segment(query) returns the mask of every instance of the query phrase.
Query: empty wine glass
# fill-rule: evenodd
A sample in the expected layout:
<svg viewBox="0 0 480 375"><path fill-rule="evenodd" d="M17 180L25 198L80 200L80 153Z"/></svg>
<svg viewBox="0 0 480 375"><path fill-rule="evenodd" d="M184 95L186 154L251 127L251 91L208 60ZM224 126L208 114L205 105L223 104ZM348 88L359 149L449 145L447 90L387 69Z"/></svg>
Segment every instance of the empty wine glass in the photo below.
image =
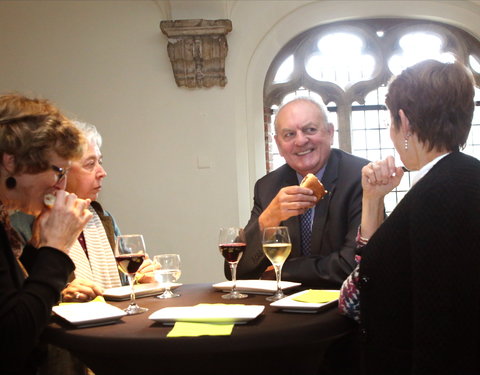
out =
<svg viewBox="0 0 480 375"><path fill-rule="evenodd" d="M234 227L229 227L227 228L221 228L219 236L219 249L224 258L228 262L230 267L233 285L230 293L221 296L225 299L239 299L248 297L248 295L240 293L236 289L236 271L237 265L241 258L246 247L245 235L242 228Z"/></svg>
<svg viewBox="0 0 480 375"><path fill-rule="evenodd" d="M127 275L131 289L131 295L130 304L124 311L129 315L142 313L147 311L149 309L138 306L135 301L134 282L136 273L142 264L145 258L145 243L142 235L134 234L132 235L121 235L117 237L116 244L114 252L116 261L119 269L125 274Z"/></svg>
<svg viewBox="0 0 480 375"><path fill-rule="evenodd" d="M278 227L268 227L264 229L262 244L264 253L273 265L276 274L277 290L273 296L265 298L270 301L275 301L285 297L281 287L281 271L284 263L291 251L291 245L288 228L284 226Z"/></svg>
<svg viewBox="0 0 480 375"><path fill-rule="evenodd" d="M157 266L154 272L155 277L156 281L164 285L165 287L164 293L155 297L158 298L163 299L179 297L181 295L172 291L171 288L172 283L174 283L179 279L181 275L180 264L180 255L176 254L162 254L154 256L153 264Z"/></svg>

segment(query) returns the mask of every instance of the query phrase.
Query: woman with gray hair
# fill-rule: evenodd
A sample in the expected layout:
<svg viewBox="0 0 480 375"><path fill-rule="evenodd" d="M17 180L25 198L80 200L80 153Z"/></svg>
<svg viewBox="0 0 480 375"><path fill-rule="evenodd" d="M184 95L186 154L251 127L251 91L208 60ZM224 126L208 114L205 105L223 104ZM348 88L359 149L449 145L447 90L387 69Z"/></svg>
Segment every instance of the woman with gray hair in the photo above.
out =
<svg viewBox="0 0 480 375"><path fill-rule="evenodd" d="M120 232L113 217L97 202L98 196L102 188L103 180L107 174L104 168L100 148L102 144L102 138L95 126L84 122L74 121L75 126L83 133L87 141L82 158L78 161L72 164L66 188L68 192L74 192L79 196L88 197L92 202L91 211L93 216L70 250L71 256L76 266L74 278L62 292L62 300L67 301L88 301L103 293L103 289L121 286L122 284L113 253L116 237Z"/></svg>

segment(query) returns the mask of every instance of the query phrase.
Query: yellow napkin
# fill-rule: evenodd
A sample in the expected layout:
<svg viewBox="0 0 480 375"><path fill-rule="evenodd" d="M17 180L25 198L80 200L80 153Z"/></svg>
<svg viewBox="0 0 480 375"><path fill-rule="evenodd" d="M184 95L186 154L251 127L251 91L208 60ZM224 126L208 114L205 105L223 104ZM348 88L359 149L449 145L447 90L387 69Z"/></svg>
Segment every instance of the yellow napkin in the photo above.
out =
<svg viewBox="0 0 480 375"><path fill-rule="evenodd" d="M338 299L340 293L339 291L319 290L313 290L311 289L306 292L292 299L292 300L300 302L313 303L324 303L332 301Z"/></svg>
<svg viewBox="0 0 480 375"><path fill-rule="evenodd" d="M66 305L82 303L98 302L102 302L104 303L106 302L104 298L105 297L98 295L100 296L98 296L92 300L88 302L62 302L58 304L61 305Z"/></svg>
<svg viewBox="0 0 480 375"><path fill-rule="evenodd" d="M231 335L232 331L233 331L234 323L225 323L221 322L215 323L191 322L176 322L173 328L167 335L167 337L187 337L210 336L226 336ZM220 304L222 303L212 304L203 303L195 306L207 306L211 305L222 306L228 305L243 306L242 304Z"/></svg>
<svg viewBox="0 0 480 375"><path fill-rule="evenodd" d="M231 335L234 325L235 324L225 324L186 322L176 322L173 328L167 335L167 337L187 337L210 336L226 336Z"/></svg>

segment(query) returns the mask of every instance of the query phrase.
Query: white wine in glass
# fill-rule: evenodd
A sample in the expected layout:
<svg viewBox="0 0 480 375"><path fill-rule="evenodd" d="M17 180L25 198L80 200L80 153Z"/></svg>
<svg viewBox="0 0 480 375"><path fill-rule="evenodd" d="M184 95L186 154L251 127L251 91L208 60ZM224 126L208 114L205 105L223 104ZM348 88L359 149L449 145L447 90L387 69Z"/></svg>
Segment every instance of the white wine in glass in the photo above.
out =
<svg viewBox="0 0 480 375"><path fill-rule="evenodd" d="M281 271L284 263L290 254L291 250L291 245L288 228L284 226L278 227L268 227L264 229L262 244L264 253L273 265L275 271L277 284L277 289L274 295L265 299L270 301L275 301L285 297L281 287Z"/></svg>
<svg viewBox="0 0 480 375"><path fill-rule="evenodd" d="M147 311L149 309L138 306L135 301L134 282L136 273L144 261L146 253L144 240L142 235L135 235L121 235L117 237L116 244L114 252L116 261L119 269L125 274L127 275L131 289L131 301L129 306L124 310L128 315L132 315L142 313Z"/></svg>

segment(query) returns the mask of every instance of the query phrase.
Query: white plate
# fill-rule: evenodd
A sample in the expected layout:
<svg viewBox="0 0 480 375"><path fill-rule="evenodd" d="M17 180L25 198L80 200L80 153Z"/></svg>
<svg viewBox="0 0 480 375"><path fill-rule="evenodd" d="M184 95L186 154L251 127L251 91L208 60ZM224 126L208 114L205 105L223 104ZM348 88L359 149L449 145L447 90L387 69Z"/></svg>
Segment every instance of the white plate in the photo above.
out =
<svg viewBox="0 0 480 375"><path fill-rule="evenodd" d="M254 319L264 311L264 305L244 305L204 304L200 304L195 306L177 307L168 307L158 310L150 315L149 319L159 322L166 323L173 323L178 321L185 322L225 323L245 323Z"/></svg>
<svg viewBox="0 0 480 375"><path fill-rule="evenodd" d="M77 327L86 327L114 323L127 314L122 309L103 302L87 302L85 303L74 303L55 306L52 308L53 312Z"/></svg>
<svg viewBox="0 0 480 375"><path fill-rule="evenodd" d="M251 293L256 294L274 294L277 289L277 285L275 280L237 280L236 285L236 289L241 292ZM233 284L232 281L227 281L219 283L212 285L215 289L226 292L230 292ZM301 285L302 283L285 281L281 281L281 286L284 291L288 290Z"/></svg>
<svg viewBox="0 0 480 375"><path fill-rule="evenodd" d="M292 299L302 294L308 292L308 290L304 290L286 297L277 301L272 302L269 306L277 307L287 312L299 312L314 313L319 311L322 309L327 308L338 303L338 299L329 302L323 303L313 303L299 302Z"/></svg>
<svg viewBox="0 0 480 375"><path fill-rule="evenodd" d="M147 283L143 284L134 284L135 296L137 298L139 298L156 295L163 293L164 289L164 285L160 283ZM117 301L126 300L130 299L131 286L124 286L122 287L110 288L105 290L103 294L104 298L108 300ZM174 283L170 286L172 290L182 285L181 283Z"/></svg>

